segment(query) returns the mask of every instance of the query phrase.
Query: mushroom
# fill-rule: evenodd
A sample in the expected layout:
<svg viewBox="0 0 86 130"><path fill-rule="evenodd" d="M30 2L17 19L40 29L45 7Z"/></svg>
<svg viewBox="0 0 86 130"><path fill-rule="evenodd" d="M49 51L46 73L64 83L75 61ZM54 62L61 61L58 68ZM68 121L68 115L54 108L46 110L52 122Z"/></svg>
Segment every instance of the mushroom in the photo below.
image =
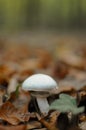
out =
<svg viewBox="0 0 86 130"><path fill-rule="evenodd" d="M47 97L51 95L56 92L56 91L58 88L58 86L55 80L49 76L44 74L35 74L31 76L25 80L22 84L22 89L28 91L30 91L32 96L36 96L35 97L37 101L37 103L41 113L46 113L47 115L49 106L47 99Z"/></svg>

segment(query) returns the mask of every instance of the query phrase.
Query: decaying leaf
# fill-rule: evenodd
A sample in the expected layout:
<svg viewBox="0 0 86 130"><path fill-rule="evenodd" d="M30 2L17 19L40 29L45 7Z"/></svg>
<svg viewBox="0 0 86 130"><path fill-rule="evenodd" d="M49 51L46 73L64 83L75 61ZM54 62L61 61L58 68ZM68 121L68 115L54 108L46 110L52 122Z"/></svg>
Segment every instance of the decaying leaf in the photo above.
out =
<svg viewBox="0 0 86 130"><path fill-rule="evenodd" d="M59 86L62 87L69 87L70 88L71 87L75 89L77 91L81 89L85 86L86 86L86 80L79 80L72 78L70 79L64 79L59 82Z"/></svg>
<svg viewBox="0 0 86 130"><path fill-rule="evenodd" d="M38 67L42 69L45 69L50 66L49 65L51 62L52 58L49 52L47 51L49 50L38 49L33 50L35 51L35 58L36 56L39 60L39 62Z"/></svg>
<svg viewBox="0 0 86 130"><path fill-rule="evenodd" d="M78 125L80 126L81 130L86 130L86 121L83 122Z"/></svg>
<svg viewBox="0 0 86 130"><path fill-rule="evenodd" d="M79 119L81 122L85 122L86 120L86 115L80 115Z"/></svg>
<svg viewBox="0 0 86 130"><path fill-rule="evenodd" d="M31 121L33 122L30 122L26 124L22 124L14 126L12 125L5 125L7 126L3 125L0 125L0 130L30 130L38 128L38 130L46 130L46 128L42 129L42 126L40 122L36 121Z"/></svg>
<svg viewBox="0 0 86 130"><path fill-rule="evenodd" d="M7 91L8 79L9 78L7 78L3 76L2 77L0 73L0 106L3 104L4 96L5 95Z"/></svg>
<svg viewBox="0 0 86 130"><path fill-rule="evenodd" d="M31 121L33 122L29 122L27 125L26 129L28 130L38 128L40 129L42 126L40 122L36 121Z"/></svg>
<svg viewBox="0 0 86 130"><path fill-rule="evenodd" d="M56 121L59 115L59 112L56 111L52 113L50 117L50 120L48 121L44 118L46 117L42 117L37 113L36 115L39 121L49 130L59 130L56 124Z"/></svg>
<svg viewBox="0 0 86 130"><path fill-rule="evenodd" d="M0 72L0 86L6 87L7 88L9 82L9 78L7 76L3 75L4 74Z"/></svg>
<svg viewBox="0 0 86 130"><path fill-rule="evenodd" d="M1 107L3 107L7 105L9 105L7 106L11 108L9 109L4 110L6 111L2 111L6 114L9 114L10 113L8 121L7 119L3 119L5 120L12 124L16 125L17 124L20 122L24 122L29 120L30 117L33 118L36 116L32 113L30 113L28 112L28 108L30 101L31 97L29 93L30 92L25 92L20 89L18 97L15 92L15 91L10 94L10 98L9 98L8 102L5 103L4 106ZM10 112L13 111L12 113Z"/></svg>
<svg viewBox="0 0 86 130"><path fill-rule="evenodd" d="M56 61L53 67L53 76L59 79L62 79L66 77L66 76L69 72L68 73L69 69L68 66L62 62L61 61L57 61L57 63Z"/></svg>
<svg viewBox="0 0 86 130"><path fill-rule="evenodd" d="M6 64L8 63L4 63L0 65L0 75L3 76L7 77L8 78L9 78L15 74L16 73L16 69L15 65L9 64L10 63ZM2 74L3 75L1 75L1 74Z"/></svg>
<svg viewBox="0 0 86 130"><path fill-rule="evenodd" d="M14 125L16 125L20 123L20 122L24 122L29 120L30 116L30 113L24 113L20 110L15 107L12 103L8 102L7 102L3 104L0 109L0 118L5 121L6 121L11 124Z"/></svg>
<svg viewBox="0 0 86 130"><path fill-rule="evenodd" d="M65 46L65 44L61 44L60 46L59 44L59 48L58 46L56 51L57 53L57 58L67 64L71 66L76 67L81 69L85 67L85 59L76 53L76 49L74 46L74 49L72 44L70 45L66 44Z"/></svg>
<svg viewBox="0 0 86 130"><path fill-rule="evenodd" d="M17 98L15 93L16 92L12 93L11 94L9 101L6 102L1 106L0 111L1 115L0 113L0 118L5 121L9 122L11 124L16 125L20 123L20 122L24 122L29 121L30 116L31 117L34 117L34 115L29 113L28 111L28 107L30 100L30 94L27 92L20 91L20 93L18 97Z"/></svg>
<svg viewBox="0 0 86 130"><path fill-rule="evenodd" d="M16 117L15 115L17 111L17 109L13 106L15 105L13 105L9 102L7 102L3 104L0 109L0 118L5 121L9 122L11 124L16 125L20 122L19 121Z"/></svg>
<svg viewBox="0 0 86 130"><path fill-rule="evenodd" d="M26 130L26 125L19 125L15 126L9 125L8 126L0 125L0 130Z"/></svg>
<svg viewBox="0 0 86 130"><path fill-rule="evenodd" d="M22 112L26 112L27 114L29 105L31 98L31 96L29 92L22 91L20 87L20 89L18 97L15 93L16 92L11 93L11 95L9 101L12 102L13 105L20 110L22 110Z"/></svg>
<svg viewBox="0 0 86 130"><path fill-rule="evenodd" d="M4 96L6 93L6 88L5 88L2 86L0 86L0 106L3 104Z"/></svg>

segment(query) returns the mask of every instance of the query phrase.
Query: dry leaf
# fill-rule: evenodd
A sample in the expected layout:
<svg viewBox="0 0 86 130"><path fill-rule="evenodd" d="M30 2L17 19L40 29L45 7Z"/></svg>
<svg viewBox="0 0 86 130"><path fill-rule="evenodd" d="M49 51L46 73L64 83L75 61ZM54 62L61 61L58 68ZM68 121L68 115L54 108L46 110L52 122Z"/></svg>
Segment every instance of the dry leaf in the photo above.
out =
<svg viewBox="0 0 86 130"><path fill-rule="evenodd" d="M66 44L67 45L63 44L65 45L61 44L59 47L58 46L56 51L57 53L57 58L67 64L71 66L76 67L82 69L84 68L84 64L85 62L84 61L85 59L77 54L76 51L76 49L72 47L71 48L71 44L70 46Z"/></svg>
<svg viewBox="0 0 86 130"><path fill-rule="evenodd" d="M15 92L11 93L11 95L9 101L12 102L13 105L18 109L22 111L23 112L21 113L26 112L27 114L29 105L31 98L31 96L29 92L24 92L26 91L21 90L21 88L20 88L18 96L16 96Z"/></svg>
<svg viewBox="0 0 86 130"><path fill-rule="evenodd" d="M8 79L0 75L0 107L3 103L4 95L5 95L7 91Z"/></svg>
<svg viewBox="0 0 86 130"><path fill-rule="evenodd" d="M14 65L7 63L9 64L6 63L4 63L0 65L0 75L5 77L8 78L15 74L16 73L16 69Z"/></svg>
<svg viewBox="0 0 86 130"><path fill-rule="evenodd" d="M53 76L56 78L61 79L65 78L66 74L67 75L69 70L67 65L60 61L58 61L58 63L57 61L53 67Z"/></svg>
<svg viewBox="0 0 86 130"><path fill-rule="evenodd" d="M85 115L80 115L79 119L81 122L85 122L86 120L86 115L84 114Z"/></svg>
<svg viewBox="0 0 86 130"><path fill-rule="evenodd" d="M27 125L26 129L28 130L32 129L41 128L42 126L40 122L36 121L31 121L33 122L29 122Z"/></svg>
<svg viewBox="0 0 86 130"><path fill-rule="evenodd" d="M50 121L48 121L44 118L42 117L37 113L36 115L39 121L49 130L59 130L56 125L56 120L58 116L57 117L58 113L57 115L58 112L56 112L52 114L56 117L52 117L52 115Z"/></svg>
<svg viewBox="0 0 86 130"><path fill-rule="evenodd" d="M0 107L2 105L4 100L4 96L6 93L6 88L5 88L2 86L0 86Z"/></svg>
<svg viewBox="0 0 86 130"><path fill-rule="evenodd" d="M80 122L79 126L81 129L82 130L86 130L86 121L85 121L81 123Z"/></svg>
<svg viewBox="0 0 86 130"><path fill-rule="evenodd" d="M0 130L26 130L26 125L20 125L14 126L10 125L8 126L0 125Z"/></svg>
<svg viewBox="0 0 86 130"><path fill-rule="evenodd" d="M30 101L31 98L29 92L25 92L21 90L20 89L18 97L15 92L11 93L9 100L9 102L13 103L12 104L11 107L13 105L15 109L14 108L14 113L13 117L16 117L20 122L24 122L29 120L30 117L34 118L33 112L32 114L28 112L28 108ZM12 112L11 114L13 114ZM10 110L9 111L10 113ZM17 122L18 124L18 121Z"/></svg>
<svg viewBox="0 0 86 130"><path fill-rule="evenodd" d="M11 124L14 125L16 125L20 123L20 122L24 122L29 120L30 116L30 113L24 113L20 110L13 106L15 105L11 104L13 103L7 102L3 104L0 109L0 118L5 121L6 121Z"/></svg>
<svg viewBox="0 0 86 130"><path fill-rule="evenodd" d="M19 44L12 44L12 41L10 45L10 43L8 43L5 49L5 51L3 57L4 61L16 62L17 63L21 61L21 59L24 59L28 57L29 53L29 49L28 45L21 44L21 48Z"/></svg>
<svg viewBox="0 0 86 130"><path fill-rule="evenodd" d="M18 120L16 116L19 116L15 114L17 114L17 109L13 106L15 105L13 105L9 102L7 102L3 104L0 109L0 118L3 120L8 122L13 125L16 125L20 122L19 119Z"/></svg>
<svg viewBox="0 0 86 130"><path fill-rule="evenodd" d="M18 77L14 76L10 79L9 84L7 90L8 95L9 94L16 90L16 87L18 84L17 78Z"/></svg>

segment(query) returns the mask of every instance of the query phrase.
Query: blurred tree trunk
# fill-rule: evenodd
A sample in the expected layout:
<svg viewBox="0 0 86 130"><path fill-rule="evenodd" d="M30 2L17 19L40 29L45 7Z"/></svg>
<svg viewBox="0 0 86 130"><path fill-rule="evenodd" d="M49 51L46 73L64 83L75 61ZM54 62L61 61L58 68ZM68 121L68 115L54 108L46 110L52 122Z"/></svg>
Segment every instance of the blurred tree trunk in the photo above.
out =
<svg viewBox="0 0 86 130"><path fill-rule="evenodd" d="M22 25L24 22L24 11L26 4L26 0L25 1L17 0L2 0L3 13L4 17L4 28L7 29L16 29L14 28L18 29L17 28L19 29Z"/></svg>
<svg viewBox="0 0 86 130"><path fill-rule="evenodd" d="M82 0L78 0L77 5L78 3L78 9L77 7L78 12L78 16L77 21L78 19L78 28L81 28L82 24L82 18L83 20L82 15L82 7L81 9Z"/></svg>
<svg viewBox="0 0 86 130"><path fill-rule="evenodd" d="M83 17L82 22L83 28L86 28L86 0L82 0L82 5L81 3L82 8L81 6L82 10L82 19Z"/></svg>
<svg viewBox="0 0 86 130"><path fill-rule="evenodd" d="M40 9L41 7L40 0L29 0L27 1L26 12L26 18L27 16L26 21L26 25L30 27L35 27L39 25L40 23Z"/></svg>

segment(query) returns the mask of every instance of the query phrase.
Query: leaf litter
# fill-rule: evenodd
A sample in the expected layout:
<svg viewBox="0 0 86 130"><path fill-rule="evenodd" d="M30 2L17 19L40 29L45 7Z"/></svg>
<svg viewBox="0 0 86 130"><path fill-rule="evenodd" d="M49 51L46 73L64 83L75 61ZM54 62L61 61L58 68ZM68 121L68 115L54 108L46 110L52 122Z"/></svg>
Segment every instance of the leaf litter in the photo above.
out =
<svg viewBox="0 0 86 130"><path fill-rule="evenodd" d="M42 130L62 130L58 127L59 125L58 118L61 113L60 111L52 110L51 109L47 115L40 114L38 107L36 103L34 105L34 101L30 93L31 92L26 92L22 91L20 86L18 95L16 95L16 89L17 85L22 83L27 77L31 75L39 72L43 72L44 74L48 74L54 78L58 82L59 88L56 94L54 95L49 97L48 100L50 104L57 99L58 99L60 94L62 93L67 94L71 96L76 98L78 102L78 106L85 106L86 109L86 63L85 65L86 57L86 47L85 45L83 49L83 45L77 48L75 45L75 49L71 48L71 45L66 44L57 46L57 48L54 52L54 58L52 55L48 50L44 49L34 49L25 44L24 45L22 44L20 49L20 45L16 44L15 45L7 44L3 46L0 58L0 130L8 130L12 129L12 130L16 129L21 130L27 130L31 129ZM67 130L85 130L86 118L86 111L79 115L79 122L78 126L75 126L71 127L65 129ZM65 119L64 117L63 122Z"/></svg>

